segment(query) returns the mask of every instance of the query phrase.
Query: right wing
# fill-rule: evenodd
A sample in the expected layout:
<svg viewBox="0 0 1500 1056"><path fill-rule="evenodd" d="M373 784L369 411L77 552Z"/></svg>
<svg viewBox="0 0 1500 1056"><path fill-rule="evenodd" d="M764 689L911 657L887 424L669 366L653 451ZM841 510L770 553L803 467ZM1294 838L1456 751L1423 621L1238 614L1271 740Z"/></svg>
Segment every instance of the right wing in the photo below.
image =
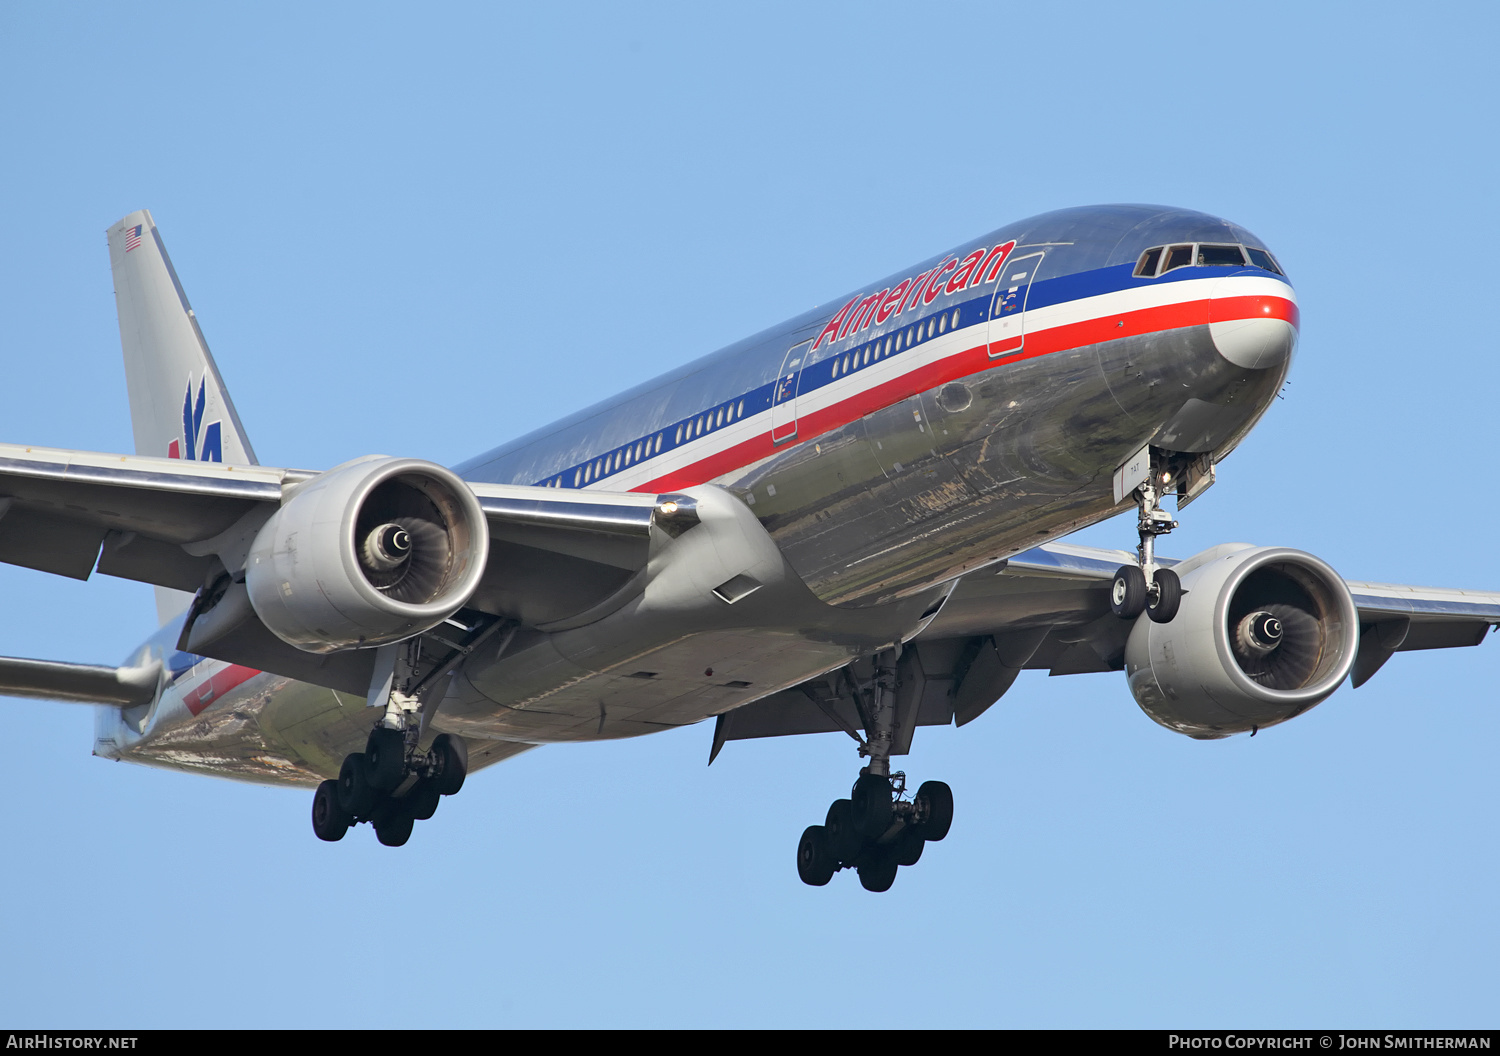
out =
<svg viewBox="0 0 1500 1056"><path fill-rule="evenodd" d="M93 571L184 591L208 591L217 583L243 579L246 556L257 532L300 486L320 476L308 471L0 444L0 561L85 580ZM485 575L467 605L468 609L532 624L554 621L587 610L646 566L653 531L675 531L694 516L691 502L679 497L670 525L660 510L665 496L471 483L486 521L490 542ZM303 652L285 644L252 619L237 637L191 651L362 695L368 686L371 661L367 649L324 656ZM183 638L184 649L192 628L192 616Z"/></svg>

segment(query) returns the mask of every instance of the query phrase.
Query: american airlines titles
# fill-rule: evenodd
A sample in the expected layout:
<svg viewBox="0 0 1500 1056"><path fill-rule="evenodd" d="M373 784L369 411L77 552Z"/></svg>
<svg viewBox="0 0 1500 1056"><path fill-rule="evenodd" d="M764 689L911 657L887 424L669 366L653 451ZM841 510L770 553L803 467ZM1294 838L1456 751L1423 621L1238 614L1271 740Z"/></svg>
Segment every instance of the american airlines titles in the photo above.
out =
<svg viewBox="0 0 1500 1056"><path fill-rule="evenodd" d="M884 322L908 309L929 305L941 294L952 294L973 286L991 282L997 278L1016 242L1012 240L992 248L980 247L963 258L950 257L938 266L914 277L906 278L896 285L864 297L857 295L841 308L822 330L812 347L815 351L826 339L831 343Z"/></svg>

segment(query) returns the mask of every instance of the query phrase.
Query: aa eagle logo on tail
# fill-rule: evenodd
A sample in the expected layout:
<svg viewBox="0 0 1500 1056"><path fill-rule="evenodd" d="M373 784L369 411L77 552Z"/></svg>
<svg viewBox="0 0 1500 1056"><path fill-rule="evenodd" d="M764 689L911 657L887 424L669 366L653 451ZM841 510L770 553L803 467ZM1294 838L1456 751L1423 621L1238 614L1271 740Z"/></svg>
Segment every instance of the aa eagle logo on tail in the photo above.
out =
<svg viewBox="0 0 1500 1056"><path fill-rule="evenodd" d="M183 433L181 439L173 439L168 446L168 458L218 462L223 462L221 421L216 420L204 426L203 419L206 403L206 372L198 387L196 402L193 397L192 379L189 374L183 405Z"/></svg>

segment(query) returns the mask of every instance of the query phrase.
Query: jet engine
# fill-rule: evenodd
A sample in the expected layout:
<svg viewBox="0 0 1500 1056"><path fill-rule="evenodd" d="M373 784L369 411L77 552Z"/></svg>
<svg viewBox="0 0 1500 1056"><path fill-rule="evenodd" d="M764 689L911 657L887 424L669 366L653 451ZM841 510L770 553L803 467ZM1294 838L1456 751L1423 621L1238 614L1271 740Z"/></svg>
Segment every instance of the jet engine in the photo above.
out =
<svg viewBox="0 0 1500 1056"><path fill-rule="evenodd" d="M1137 620L1126 645L1125 664L1131 692L1146 714L1163 726L1195 738L1211 739L1273 725L1298 715L1326 699L1349 674L1359 645L1358 613L1345 582L1326 563L1306 553L1288 548L1223 546L1205 552L1178 565L1185 596L1173 621L1161 625L1143 617Z"/></svg>
<svg viewBox="0 0 1500 1056"><path fill-rule="evenodd" d="M479 584L488 554L488 525L475 495L461 479L445 468L420 460L370 456L334 468L301 485L261 529L249 550L245 582L254 612L279 639L306 652L328 653L395 642L435 627L461 607Z"/></svg>

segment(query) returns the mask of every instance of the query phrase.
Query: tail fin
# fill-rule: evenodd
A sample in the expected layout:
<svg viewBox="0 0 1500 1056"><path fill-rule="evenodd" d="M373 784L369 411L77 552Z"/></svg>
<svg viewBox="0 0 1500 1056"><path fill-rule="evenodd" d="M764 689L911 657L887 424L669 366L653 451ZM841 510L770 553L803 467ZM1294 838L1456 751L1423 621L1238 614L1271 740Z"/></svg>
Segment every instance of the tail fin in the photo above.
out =
<svg viewBox="0 0 1500 1056"><path fill-rule="evenodd" d="M136 454L253 465L257 460L149 211L141 210L128 215L107 230ZM163 625L186 608L193 596L167 587L156 587L158 619Z"/></svg>
<svg viewBox="0 0 1500 1056"><path fill-rule="evenodd" d="M107 230L135 444L137 454L239 464L257 464L252 448L149 211L141 210L128 215Z"/></svg>

